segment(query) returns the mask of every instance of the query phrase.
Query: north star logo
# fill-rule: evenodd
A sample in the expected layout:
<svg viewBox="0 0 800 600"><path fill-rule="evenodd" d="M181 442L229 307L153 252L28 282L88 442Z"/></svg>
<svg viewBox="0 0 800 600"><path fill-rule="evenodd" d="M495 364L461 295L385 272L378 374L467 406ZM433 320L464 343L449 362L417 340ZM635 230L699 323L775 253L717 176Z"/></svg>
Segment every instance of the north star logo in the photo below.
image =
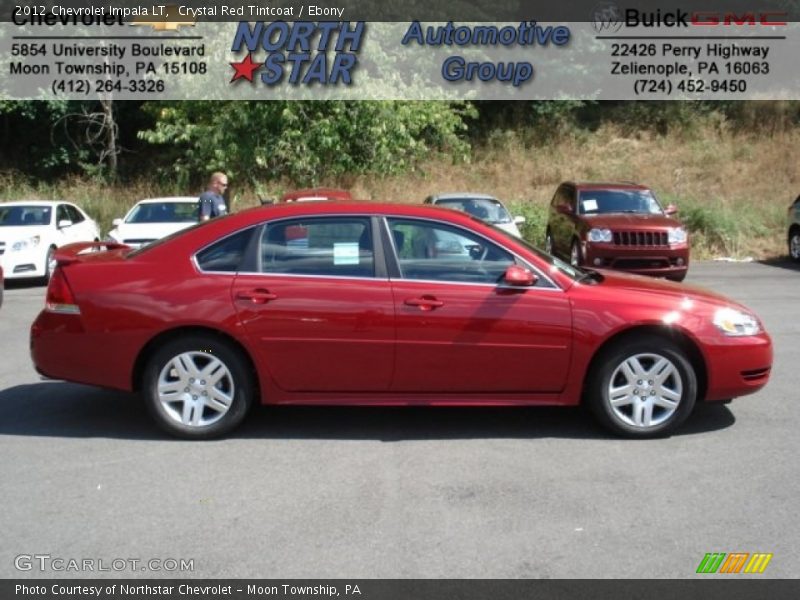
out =
<svg viewBox="0 0 800 600"><path fill-rule="evenodd" d="M180 29L180 27L189 26L194 27L196 23L195 20L179 14L177 5L166 5L160 17L154 16L136 20L129 23L132 26L147 26L151 27L156 31L175 31Z"/></svg>
<svg viewBox="0 0 800 600"><path fill-rule="evenodd" d="M310 22L306 21L286 22L282 21L266 22L260 21L255 23L239 22L231 47L231 53L238 54L244 50L248 53L238 61L228 62L234 72L230 81L231 85L243 79L253 84L256 71L262 84L270 86L286 83L293 85L351 85L353 72L357 68L358 60L357 55L360 50L365 30L365 22ZM262 58L254 60L254 54L259 54Z"/></svg>

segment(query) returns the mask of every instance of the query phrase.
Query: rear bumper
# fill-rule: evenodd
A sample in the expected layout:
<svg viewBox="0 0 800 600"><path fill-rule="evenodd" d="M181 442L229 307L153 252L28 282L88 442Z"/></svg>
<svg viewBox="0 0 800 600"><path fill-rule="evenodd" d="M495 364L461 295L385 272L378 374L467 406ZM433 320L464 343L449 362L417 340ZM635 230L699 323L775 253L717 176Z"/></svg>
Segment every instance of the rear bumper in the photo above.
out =
<svg viewBox="0 0 800 600"><path fill-rule="evenodd" d="M685 275L688 271L689 261L689 248L687 244L676 245L667 247L650 247L646 246L634 247L622 247L609 243L583 242L584 263L587 267L612 269L636 274L665 277L676 277Z"/></svg>

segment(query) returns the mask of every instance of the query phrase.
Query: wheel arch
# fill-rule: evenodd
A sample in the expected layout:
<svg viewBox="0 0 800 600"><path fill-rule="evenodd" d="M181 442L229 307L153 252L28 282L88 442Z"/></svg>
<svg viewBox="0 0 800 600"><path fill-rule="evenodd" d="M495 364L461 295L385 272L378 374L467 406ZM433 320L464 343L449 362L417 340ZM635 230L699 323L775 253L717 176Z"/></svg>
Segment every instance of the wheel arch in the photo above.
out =
<svg viewBox="0 0 800 600"><path fill-rule="evenodd" d="M796 233L800 233L800 224L796 223L793 223L789 228L787 235L787 242L791 241L791 237Z"/></svg>
<svg viewBox="0 0 800 600"><path fill-rule="evenodd" d="M206 335L214 337L230 345L238 351L246 361L253 376L255 398L260 402L260 378L253 359L248 349L234 337L218 329L205 326L182 326L161 332L149 340L142 348L137 355L131 375L131 387L134 392L141 392L142 378L148 361L159 346L169 341L189 335Z"/></svg>
<svg viewBox="0 0 800 600"><path fill-rule="evenodd" d="M706 361L696 341L687 333L677 328L664 325L652 324L642 324L617 332L604 341L591 357L583 378L583 386L581 398L581 404L586 401L587 384L599 361L608 349L627 340L648 336L659 337L677 344L686 354L687 359L694 369L697 380L697 402L703 401L706 395L708 387L708 370Z"/></svg>

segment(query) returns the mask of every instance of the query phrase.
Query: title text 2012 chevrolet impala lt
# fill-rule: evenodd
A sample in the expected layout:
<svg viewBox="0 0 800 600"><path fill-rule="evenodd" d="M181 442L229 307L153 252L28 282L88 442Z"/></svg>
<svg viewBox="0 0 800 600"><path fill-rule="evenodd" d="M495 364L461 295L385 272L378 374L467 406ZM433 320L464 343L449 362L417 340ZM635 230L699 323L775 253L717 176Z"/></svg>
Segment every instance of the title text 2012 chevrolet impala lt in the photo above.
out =
<svg viewBox="0 0 800 600"><path fill-rule="evenodd" d="M570 266L469 215L434 207L367 203L292 203L253 209L198 225L135 251L118 244L99 252L95 244L78 244L60 249L44 307L31 329L31 353L37 370L49 377L142 393L155 420L167 432L190 439L223 435L239 425L251 404L417 405L589 405L599 421L614 432L631 437L660 436L675 429L700 401L723 401L760 390L768 381L772 359L771 341L757 317L746 308L722 296L693 287L608 271L586 270Z"/></svg>

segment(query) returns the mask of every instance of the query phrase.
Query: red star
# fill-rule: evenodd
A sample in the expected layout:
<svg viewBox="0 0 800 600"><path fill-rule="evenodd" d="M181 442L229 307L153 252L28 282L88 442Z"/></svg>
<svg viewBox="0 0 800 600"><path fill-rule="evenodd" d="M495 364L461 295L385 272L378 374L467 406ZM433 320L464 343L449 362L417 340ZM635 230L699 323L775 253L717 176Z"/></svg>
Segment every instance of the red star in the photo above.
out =
<svg viewBox="0 0 800 600"><path fill-rule="evenodd" d="M235 72L230 83L234 82L241 78L244 78L251 82L253 81L253 73L261 67L264 63L257 63L252 61L251 54L249 53L242 61L228 63L234 68Z"/></svg>

